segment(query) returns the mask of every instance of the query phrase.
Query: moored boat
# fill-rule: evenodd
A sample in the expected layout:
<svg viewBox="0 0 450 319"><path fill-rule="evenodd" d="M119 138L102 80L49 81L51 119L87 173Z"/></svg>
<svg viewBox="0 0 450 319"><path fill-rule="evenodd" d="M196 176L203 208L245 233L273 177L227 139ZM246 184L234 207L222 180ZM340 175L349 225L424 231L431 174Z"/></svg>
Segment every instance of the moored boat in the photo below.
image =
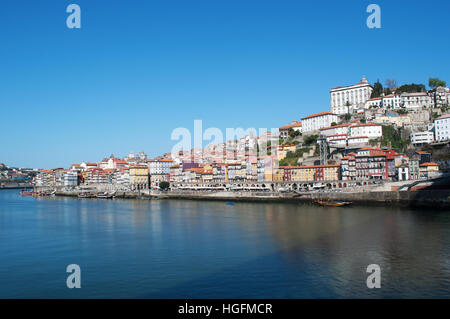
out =
<svg viewBox="0 0 450 319"><path fill-rule="evenodd" d="M98 193L96 197L102 199L112 199L113 197L113 195L106 192L101 192L103 193Z"/></svg>
<svg viewBox="0 0 450 319"><path fill-rule="evenodd" d="M352 204L352 202L347 202L341 201L337 202L333 202L317 200L317 201L314 202L322 206L333 207L338 207L347 206Z"/></svg>
<svg viewBox="0 0 450 319"><path fill-rule="evenodd" d="M21 192L21 196L32 196L33 194L33 192L32 191L28 191L23 189Z"/></svg>

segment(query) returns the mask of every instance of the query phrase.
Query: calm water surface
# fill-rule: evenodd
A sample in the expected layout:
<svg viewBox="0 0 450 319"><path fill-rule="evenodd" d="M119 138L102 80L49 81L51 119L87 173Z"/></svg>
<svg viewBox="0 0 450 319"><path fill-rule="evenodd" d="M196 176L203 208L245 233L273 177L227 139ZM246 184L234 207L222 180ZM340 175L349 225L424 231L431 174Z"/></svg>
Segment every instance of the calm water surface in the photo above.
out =
<svg viewBox="0 0 450 319"><path fill-rule="evenodd" d="M20 196L18 190L1 190L0 195L0 298L266 298L319 298L450 297L450 212L442 211L370 207L325 208L308 205L284 204L237 203L233 206L220 202L146 200L82 200L65 198L39 199ZM79 264L82 271L82 289L68 289L66 285L66 267L70 264ZM382 288L369 290L366 286L366 267L370 264L377 264L381 266Z"/></svg>

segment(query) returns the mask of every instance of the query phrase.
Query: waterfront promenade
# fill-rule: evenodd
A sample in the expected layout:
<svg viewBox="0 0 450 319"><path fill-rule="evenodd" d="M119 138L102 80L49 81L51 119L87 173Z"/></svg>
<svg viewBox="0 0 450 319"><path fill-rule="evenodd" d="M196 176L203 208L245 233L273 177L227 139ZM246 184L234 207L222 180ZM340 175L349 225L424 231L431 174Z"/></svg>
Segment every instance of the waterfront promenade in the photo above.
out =
<svg viewBox="0 0 450 319"><path fill-rule="evenodd" d="M146 190L138 192L120 191L114 192L114 198L133 199L169 199L222 201L267 202L313 202L317 200L340 201L349 201L356 205L364 205L368 204L377 205L395 205L439 208L446 209L450 208L450 178L446 177L433 180L394 182L355 186L343 189L321 189L297 192L284 187L285 191L255 190L213 190L206 187L194 190L180 189L174 189L166 191ZM56 196L69 196L76 197L86 190L57 190ZM39 191L49 189L35 188Z"/></svg>

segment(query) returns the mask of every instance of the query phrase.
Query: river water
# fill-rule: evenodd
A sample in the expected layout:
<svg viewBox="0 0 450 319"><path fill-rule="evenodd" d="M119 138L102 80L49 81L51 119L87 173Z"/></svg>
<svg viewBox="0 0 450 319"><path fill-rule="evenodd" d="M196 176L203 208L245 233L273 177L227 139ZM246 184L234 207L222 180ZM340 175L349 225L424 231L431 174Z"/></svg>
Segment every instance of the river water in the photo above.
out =
<svg viewBox="0 0 450 319"><path fill-rule="evenodd" d="M423 298L450 298L450 211L418 210L390 207L361 207L329 208L303 204L255 203L236 203L230 206L223 202L168 200L110 200L20 197L18 190L2 190L0 194L0 298ZM67 273L66 268L71 263L81 267L81 289L69 289L66 285ZM381 270L381 288L369 289L366 284L367 268L371 264L378 264Z"/></svg>

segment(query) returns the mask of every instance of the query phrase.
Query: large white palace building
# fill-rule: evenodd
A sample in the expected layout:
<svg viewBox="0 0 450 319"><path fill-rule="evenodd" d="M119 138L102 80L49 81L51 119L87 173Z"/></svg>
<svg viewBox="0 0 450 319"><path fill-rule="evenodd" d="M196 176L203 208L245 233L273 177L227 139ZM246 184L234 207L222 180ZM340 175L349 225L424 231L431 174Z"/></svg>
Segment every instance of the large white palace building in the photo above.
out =
<svg viewBox="0 0 450 319"><path fill-rule="evenodd" d="M373 90L372 86L370 85L364 76L360 83L351 86L341 87L341 86L331 89L330 92L331 112L339 115L348 113L355 109L360 107L364 107L367 100L369 100Z"/></svg>

